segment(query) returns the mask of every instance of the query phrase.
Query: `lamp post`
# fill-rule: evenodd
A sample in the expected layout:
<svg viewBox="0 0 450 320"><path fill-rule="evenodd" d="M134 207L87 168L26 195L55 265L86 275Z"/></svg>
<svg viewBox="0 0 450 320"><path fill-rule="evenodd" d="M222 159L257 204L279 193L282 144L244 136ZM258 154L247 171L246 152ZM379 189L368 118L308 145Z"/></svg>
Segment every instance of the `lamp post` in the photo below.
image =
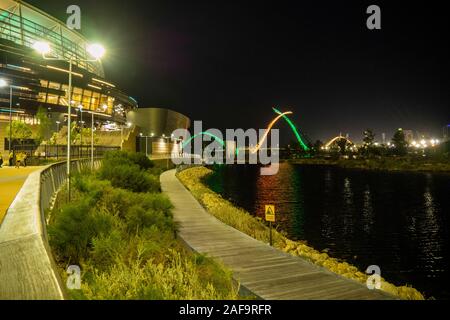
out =
<svg viewBox="0 0 450 320"><path fill-rule="evenodd" d="M81 149L82 151L83 143L83 116L82 118L83 110L83 106L81 105L80 104L78 108L80 112L81 126L80 141Z"/></svg>
<svg viewBox="0 0 450 320"><path fill-rule="evenodd" d="M92 111L91 116L91 170L95 169L94 168L94 114Z"/></svg>
<svg viewBox="0 0 450 320"><path fill-rule="evenodd" d="M70 188L71 146L71 115L72 93L72 76L73 62L90 62L99 61L104 54L105 50L101 45L95 44L90 45L86 48L87 52L95 59L75 59L71 56L67 59L63 57L46 57L52 51L50 45L46 42L36 41L33 46L35 50L39 52L44 60L49 60L64 61L69 63L68 103L68 120L67 155L67 177L68 201L70 201Z"/></svg>

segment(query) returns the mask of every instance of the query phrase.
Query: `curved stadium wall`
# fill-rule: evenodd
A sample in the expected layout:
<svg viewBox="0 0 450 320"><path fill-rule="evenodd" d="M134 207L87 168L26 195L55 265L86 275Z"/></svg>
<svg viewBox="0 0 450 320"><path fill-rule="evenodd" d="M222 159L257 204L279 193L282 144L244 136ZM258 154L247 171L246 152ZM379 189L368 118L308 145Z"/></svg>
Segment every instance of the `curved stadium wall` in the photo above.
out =
<svg viewBox="0 0 450 320"><path fill-rule="evenodd" d="M87 59L86 47L88 42L82 35L69 29L61 22L42 11L22 1L8 0L0 0L0 76L13 86L13 120L21 120L32 123L36 121L34 117L39 106L43 106L51 113L58 113L67 116L68 97L68 71L69 67L67 62L45 60L31 48L36 41L45 41L49 42L53 50L59 57L79 59ZM83 110L95 112L97 120L126 123L126 113L137 108L137 102L121 91L112 83L105 79L102 64L98 62L79 62L74 62L73 75L72 103L74 107L82 106ZM5 121L9 116L10 90L9 86L0 90L0 121ZM73 108L72 117L76 115L77 109Z"/></svg>

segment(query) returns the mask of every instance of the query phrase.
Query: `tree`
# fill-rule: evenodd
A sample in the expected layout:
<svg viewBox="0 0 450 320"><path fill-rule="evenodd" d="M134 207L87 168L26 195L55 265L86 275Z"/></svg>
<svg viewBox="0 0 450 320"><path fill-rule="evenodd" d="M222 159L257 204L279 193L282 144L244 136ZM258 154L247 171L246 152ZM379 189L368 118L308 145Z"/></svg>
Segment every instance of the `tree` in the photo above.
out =
<svg viewBox="0 0 450 320"><path fill-rule="evenodd" d="M395 154L399 155L401 156L406 154L407 150L407 142L406 142L404 133L402 129L398 129L395 133L392 139L392 144L393 142Z"/></svg>
<svg viewBox="0 0 450 320"><path fill-rule="evenodd" d="M363 155L367 156L372 154L374 150L374 143L375 135L371 129L366 129L363 133L363 141L364 143L362 151Z"/></svg>
<svg viewBox="0 0 450 320"><path fill-rule="evenodd" d="M364 138L363 137L364 146L367 147L371 147L373 145L375 137L375 135L371 129L368 129L363 132Z"/></svg>
<svg viewBox="0 0 450 320"><path fill-rule="evenodd" d="M338 146L342 155L344 155L346 152L347 144L347 140L344 138L340 138L342 139L339 139L336 143Z"/></svg>
<svg viewBox="0 0 450 320"><path fill-rule="evenodd" d="M38 141L42 141L45 139L49 132L51 124L51 120L48 118L46 110L41 106L39 106L36 116L39 122Z"/></svg>
<svg viewBox="0 0 450 320"><path fill-rule="evenodd" d="M320 140L316 140L316 141L313 146L313 148L316 152L320 152L323 146L323 142Z"/></svg>
<svg viewBox="0 0 450 320"><path fill-rule="evenodd" d="M11 131L11 136L12 140L17 139L21 141L22 142L26 139L30 139L32 136L32 131L30 127L30 126L25 123L18 121L12 121L11 127L8 123L8 125L6 129L6 136L9 138ZM12 131L11 129L12 126Z"/></svg>

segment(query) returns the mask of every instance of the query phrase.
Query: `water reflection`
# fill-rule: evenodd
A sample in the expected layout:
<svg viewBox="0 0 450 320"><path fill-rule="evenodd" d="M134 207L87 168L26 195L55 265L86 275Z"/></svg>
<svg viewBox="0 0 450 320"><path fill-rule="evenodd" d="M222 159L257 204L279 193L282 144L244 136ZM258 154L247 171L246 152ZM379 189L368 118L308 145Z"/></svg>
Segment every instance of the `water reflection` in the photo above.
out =
<svg viewBox="0 0 450 320"><path fill-rule="evenodd" d="M367 184L365 191L364 189L363 200L363 206L362 211L363 217L362 221L363 229L368 235L370 235L374 222L374 214L373 210L372 203L370 188Z"/></svg>
<svg viewBox="0 0 450 320"><path fill-rule="evenodd" d="M342 207L341 214L342 212L343 230L344 236L350 236L353 232L353 217L354 209L353 198L353 194L350 181L348 177L345 177L344 181L343 190L343 199L344 203Z"/></svg>
<svg viewBox="0 0 450 320"><path fill-rule="evenodd" d="M439 298L450 298L450 293L444 284L449 282L450 266L448 219L450 176L416 174L388 173L383 172L348 170L330 167L281 164L278 176L259 176L259 168L251 166L222 167L208 182L215 189L238 205L258 216L264 216L264 204L276 204L278 227L286 231L291 238L306 240L314 247L320 250L327 248L332 256L345 259L363 269L369 265L376 264L380 266L385 278L398 285L411 284L427 294Z"/></svg>

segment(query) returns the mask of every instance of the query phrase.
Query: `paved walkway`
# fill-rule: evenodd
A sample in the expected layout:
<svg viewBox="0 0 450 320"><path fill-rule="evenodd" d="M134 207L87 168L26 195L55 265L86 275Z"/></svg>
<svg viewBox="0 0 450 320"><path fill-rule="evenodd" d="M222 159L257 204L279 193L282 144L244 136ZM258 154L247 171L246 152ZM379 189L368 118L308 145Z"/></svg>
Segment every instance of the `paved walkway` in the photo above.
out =
<svg viewBox="0 0 450 320"><path fill-rule="evenodd" d="M64 298L54 264L51 258L50 249L47 245L45 227L40 212L40 190L41 186L40 173L43 169L35 169L33 173L29 174L16 196L9 208L3 222L0 226L0 300L51 300L55 299L59 300ZM5 173L2 179L5 185L1 194L2 198L4 193L13 194L12 189L8 190L11 183L25 179L21 174L29 173L33 168L21 169L11 168L10 177ZM19 178L11 180L14 176Z"/></svg>
<svg viewBox="0 0 450 320"><path fill-rule="evenodd" d="M30 167L22 168L18 169L14 167L2 167L0 170L0 226L2 222L7 210L13 201L19 191L23 185L29 174L38 169L38 167Z"/></svg>
<svg viewBox="0 0 450 320"><path fill-rule="evenodd" d="M392 297L380 291L371 291L358 282L344 278L306 261L301 258L292 256L258 241L219 221L205 210L175 176L175 170L170 170L161 175L162 190L168 195L175 208L173 212L176 221L180 223L180 236L194 251L207 254L223 261L227 266L233 270L235 279L239 281L243 287L262 299L280 299L284 300L317 299L323 300L334 299L368 300L381 299L392 299Z"/></svg>

